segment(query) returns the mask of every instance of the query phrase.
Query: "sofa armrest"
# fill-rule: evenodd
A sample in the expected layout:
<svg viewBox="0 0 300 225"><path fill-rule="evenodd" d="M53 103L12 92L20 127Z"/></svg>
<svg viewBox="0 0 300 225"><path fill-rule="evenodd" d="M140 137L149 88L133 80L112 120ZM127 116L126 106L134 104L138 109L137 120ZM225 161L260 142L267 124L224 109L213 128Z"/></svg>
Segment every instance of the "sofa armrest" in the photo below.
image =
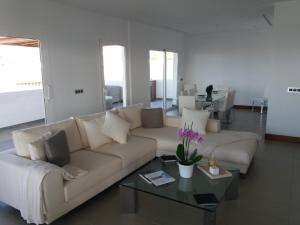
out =
<svg viewBox="0 0 300 225"><path fill-rule="evenodd" d="M27 169L31 167L34 161L9 153L5 153L0 155L0 178L1 182L0 189L0 200L13 207L17 209L21 207L19 199L21 188L23 184L24 177L28 170ZM45 203L45 207L47 211L52 210L57 210L58 206L64 203L64 199L63 178L61 173L54 171L49 173L44 177L42 187L43 185L43 191Z"/></svg>
<svg viewBox="0 0 300 225"><path fill-rule="evenodd" d="M220 120L212 119L208 119L206 129L207 132L210 132L217 133L221 131L221 124Z"/></svg>
<svg viewBox="0 0 300 225"><path fill-rule="evenodd" d="M181 118L179 117L175 117L165 116L164 121L164 126L171 127L179 127L181 122Z"/></svg>

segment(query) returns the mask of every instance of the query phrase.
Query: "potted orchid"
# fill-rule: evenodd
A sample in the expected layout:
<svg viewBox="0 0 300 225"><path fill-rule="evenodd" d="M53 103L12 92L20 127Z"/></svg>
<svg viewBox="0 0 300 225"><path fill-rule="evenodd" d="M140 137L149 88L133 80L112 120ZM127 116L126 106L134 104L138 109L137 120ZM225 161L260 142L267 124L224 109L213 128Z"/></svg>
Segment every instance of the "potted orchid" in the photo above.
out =
<svg viewBox="0 0 300 225"><path fill-rule="evenodd" d="M202 159L202 155L198 154L197 153L197 149L193 149L195 150L191 152L189 151L191 141L196 142L194 143L201 144L203 141L203 136L197 132L193 131L192 128L193 124L192 123L190 127L185 125L184 128L181 128L177 130L177 137L182 140L182 143L178 144L176 154L178 160L179 172L181 177L186 178L190 178L192 177L194 165Z"/></svg>

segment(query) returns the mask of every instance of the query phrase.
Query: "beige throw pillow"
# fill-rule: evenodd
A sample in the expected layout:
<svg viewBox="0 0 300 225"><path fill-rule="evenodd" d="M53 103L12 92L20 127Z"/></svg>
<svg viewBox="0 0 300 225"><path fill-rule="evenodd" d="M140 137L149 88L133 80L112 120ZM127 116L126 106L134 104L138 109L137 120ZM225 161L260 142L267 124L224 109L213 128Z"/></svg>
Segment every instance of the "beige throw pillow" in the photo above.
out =
<svg viewBox="0 0 300 225"><path fill-rule="evenodd" d="M130 127L130 123L124 120L117 115L116 115L113 113L108 111L106 112L105 121L102 130L102 132L106 135L110 137L117 142L121 144L123 144L127 143L127 136L129 132Z"/></svg>
<svg viewBox="0 0 300 225"><path fill-rule="evenodd" d="M141 111L143 107L143 104L137 104L135 105L129 106L124 108L120 108L119 111L119 116L123 119L129 122L130 124L130 129L134 129L142 126Z"/></svg>
<svg viewBox="0 0 300 225"><path fill-rule="evenodd" d="M186 123L186 126L191 126L192 123L193 125L192 129L197 132L204 135L206 134L206 127L208 119L210 114L208 111L202 110L196 110L184 108L183 109L181 124L182 129Z"/></svg>
<svg viewBox="0 0 300 225"><path fill-rule="evenodd" d="M75 118L78 129L80 134L83 147L84 148L90 147L89 146L89 145L85 128L83 122L86 121L92 120L97 118L101 118L105 116L105 112L100 112L98 113L91 114L80 116Z"/></svg>
<svg viewBox="0 0 300 225"><path fill-rule="evenodd" d="M44 134L36 140L28 144L28 148L30 155L31 160L38 160L47 161L47 157L46 157L44 144L45 140L46 140L52 136L55 132L51 131L49 131Z"/></svg>
<svg viewBox="0 0 300 225"><path fill-rule="evenodd" d="M92 150L102 145L112 142L112 139L103 134L102 130L104 121L104 118L98 118L94 119L86 121L82 121L82 122L84 126L88 142L89 145Z"/></svg>

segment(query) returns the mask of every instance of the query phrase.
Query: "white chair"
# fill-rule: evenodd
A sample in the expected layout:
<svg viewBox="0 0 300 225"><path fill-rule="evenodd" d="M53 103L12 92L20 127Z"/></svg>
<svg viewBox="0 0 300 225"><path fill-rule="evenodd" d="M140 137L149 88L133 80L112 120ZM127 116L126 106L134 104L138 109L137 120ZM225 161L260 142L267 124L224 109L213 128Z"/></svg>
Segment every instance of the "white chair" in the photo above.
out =
<svg viewBox="0 0 300 225"><path fill-rule="evenodd" d="M184 84L183 86L183 90L181 94L181 95L186 96L195 96L195 95L197 92L197 85L195 84Z"/></svg>
<svg viewBox="0 0 300 225"><path fill-rule="evenodd" d="M225 94L224 101L219 105L219 117L222 117L225 121L226 123L230 122L230 117L232 109L234 106L234 102L236 91L232 89L227 90L229 91L221 91ZM220 116L221 113L222 116Z"/></svg>
<svg viewBox="0 0 300 225"><path fill-rule="evenodd" d="M228 100L228 104L227 109L230 110L234 107L234 103L236 92L235 90L231 89L229 91Z"/></svg>
<svg viewBox="0 0 300 225"><path fill-rule="evenodd" d="M196 107L196 101L195 96L181 96L183 95L179 96L179 105L178 109L179 111L179 115L182 115L183 107L191 109L195 109Z"/></svg>
<svg viewBox="0 0 300 225"><path fill-rule="evenodd" d="M261 115L262 113L263 115L264 107L267 107L268 99L264 97L257 97L253 99L252 102L252 111L254 111L254 106L260 106L261 110L260 111Z"/></svg>
<svg viewBox="0 0 300 225"><path fill-rule="evenodd" d="M228 106L228 102L229 98L228 99L229 95L229 91L222 91L221 93L225 95L225 96L222 102L219 103L218 110L219 112L223 113L227 110Z"/></svg>

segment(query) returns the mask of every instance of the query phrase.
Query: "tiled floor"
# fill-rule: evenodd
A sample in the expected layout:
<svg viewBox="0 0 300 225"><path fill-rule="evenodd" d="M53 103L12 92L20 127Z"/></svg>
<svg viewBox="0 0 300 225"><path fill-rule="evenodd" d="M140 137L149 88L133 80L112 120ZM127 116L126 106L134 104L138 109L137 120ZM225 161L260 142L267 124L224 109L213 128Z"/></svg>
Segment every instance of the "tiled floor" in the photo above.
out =
<svg viewBox="0 0 300 225"><path fill-rule="evenodd" d="M243 176L240 180L240 195L238 200L224 203L224 213L219 219L218 224L223 225L300 225L300 144L267 141L262 143L255 156L254 162L247 176ZM119 205L119 197L118 186L115 185L69 213L53 223L53 225L178 225L200 225L201 214L198 210L172 202L150 197L146 194L141 196L140 210L137 215L125 216L120 214ZM234 119L232 124L226 125L226 129L234 129L254 131L263 134L265 127L265 114L261 117L260 113L238 110L233 113ZM0 225L17 225L26 224L20 217L19 212L8 206L0 203Z"/></svg>

